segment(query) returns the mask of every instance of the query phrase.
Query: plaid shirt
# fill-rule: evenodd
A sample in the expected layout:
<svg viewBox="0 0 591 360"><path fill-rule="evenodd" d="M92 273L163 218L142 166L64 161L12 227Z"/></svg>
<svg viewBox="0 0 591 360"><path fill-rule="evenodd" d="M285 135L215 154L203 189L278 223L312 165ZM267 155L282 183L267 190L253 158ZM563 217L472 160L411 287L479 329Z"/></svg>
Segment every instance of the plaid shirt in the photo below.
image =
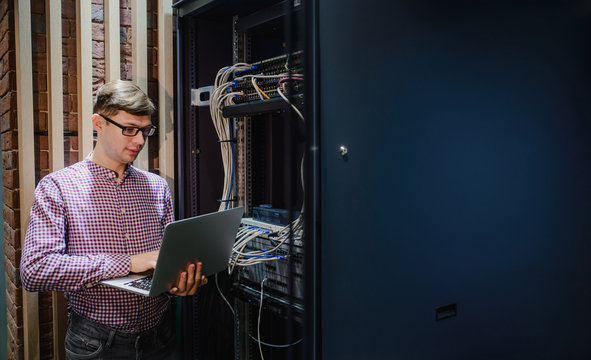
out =
<svg viewBox="0 0 591 360"><path fill-rule="evenodd" d="M24 288L29 291L63 291L68 300L70 308L80 315L121 331L135 332L149 329L157 324L167 307L169 296L146 297L97 284L101 280L126 275L130 272L130 255L160 249L164 227L174 218L171 194L166 182L160 177L129 165L120 182L116 182L116 172L100 166L87 159L44 177L37 186L21 259L21 277Z"/></svg>

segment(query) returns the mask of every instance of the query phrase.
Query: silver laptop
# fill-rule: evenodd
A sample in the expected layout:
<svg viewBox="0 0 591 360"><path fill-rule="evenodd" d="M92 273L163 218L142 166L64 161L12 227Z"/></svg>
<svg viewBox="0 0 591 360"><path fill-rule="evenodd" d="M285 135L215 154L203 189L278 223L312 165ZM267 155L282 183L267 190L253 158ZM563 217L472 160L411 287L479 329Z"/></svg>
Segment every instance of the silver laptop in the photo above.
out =
<svg viewBox="0 0 591 360"><path fill-rule="evenodd" d="M156 296L167 291L176 284L179 273L185 269L190 262L202 261L202 274L206 276L214 274L227 268L240 222L244 211L243 207L231 209L202 215L173 222L165 227L162 244L153 273L131 274L124 277L105 280L98 282L101 284L140 294L146 296Z"/></svg>

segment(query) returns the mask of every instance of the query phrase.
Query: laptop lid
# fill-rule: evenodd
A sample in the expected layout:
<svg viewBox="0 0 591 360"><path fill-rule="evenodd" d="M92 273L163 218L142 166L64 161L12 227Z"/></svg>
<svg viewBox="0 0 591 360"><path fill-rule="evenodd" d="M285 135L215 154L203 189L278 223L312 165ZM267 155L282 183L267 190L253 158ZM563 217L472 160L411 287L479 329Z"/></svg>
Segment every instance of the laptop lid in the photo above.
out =
<svg viewBox="0 0 591 360"><path fill-rule="evenodd" d="M226 269L230 258L240 222L244 211L243 206L231 209L202 215L173 222L167 225L164 231L162 243L154 272L150 290L138 290L125 285L131 280L137 279L143 275L134 274L121 278L105 280L99 283L150 296L155 296L167 291L176 284L179 273L187 268L187 264L202 261L202 274L208 276Z"/></svg>
<svg viewBox="0 0 591 360"><path fill-rule="evenodd" d="M175 285L180 272L186 269L188 263L202 261L202 275L209 276L227 268L240 222L244 212L243 206L231 209L202 215L195 217L174 222L168 225L165 229L163 240L154 272L150 296L155 296L168 290Z"/></svg>

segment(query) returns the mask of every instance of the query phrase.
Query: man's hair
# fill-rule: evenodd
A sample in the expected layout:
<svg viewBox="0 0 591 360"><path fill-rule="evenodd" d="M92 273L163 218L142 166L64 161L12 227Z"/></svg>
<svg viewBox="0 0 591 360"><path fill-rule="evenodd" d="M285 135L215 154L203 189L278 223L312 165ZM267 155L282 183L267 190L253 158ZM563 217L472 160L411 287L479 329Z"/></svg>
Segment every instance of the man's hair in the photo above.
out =
<svg viewBox="0 0 591 360"><path fill-rule="evenodd" d="M155 110L155 106L145 93L136 85L130 81L117 80L106 83L97 90L96 96L93 108L93 113L101 114L107 116L115 115L119 111L124 111L137 116L142 116L146 115L151 116Z"/></svg>

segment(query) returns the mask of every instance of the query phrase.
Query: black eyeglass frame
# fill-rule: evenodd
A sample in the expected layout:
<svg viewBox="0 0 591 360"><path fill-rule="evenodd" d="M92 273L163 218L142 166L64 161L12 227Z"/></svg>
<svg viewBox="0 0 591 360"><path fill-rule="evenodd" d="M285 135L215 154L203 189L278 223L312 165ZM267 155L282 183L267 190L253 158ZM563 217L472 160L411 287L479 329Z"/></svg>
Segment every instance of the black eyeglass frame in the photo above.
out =
<svg viewBox="0 0 591 360"><path fill-rule="evenodd" d="M103 118L108 122L122 129L122 135L130 137L134 137L135 136L141 131L144 138L146 138L153 135L156 132L154 131L158 128L154 125L151 125L147 127L142 128L134 127L130 127L124 126L101 114L96 114ZM125 131L129 131L131 130L135 130L134 134L126 134Z"/></svg>

